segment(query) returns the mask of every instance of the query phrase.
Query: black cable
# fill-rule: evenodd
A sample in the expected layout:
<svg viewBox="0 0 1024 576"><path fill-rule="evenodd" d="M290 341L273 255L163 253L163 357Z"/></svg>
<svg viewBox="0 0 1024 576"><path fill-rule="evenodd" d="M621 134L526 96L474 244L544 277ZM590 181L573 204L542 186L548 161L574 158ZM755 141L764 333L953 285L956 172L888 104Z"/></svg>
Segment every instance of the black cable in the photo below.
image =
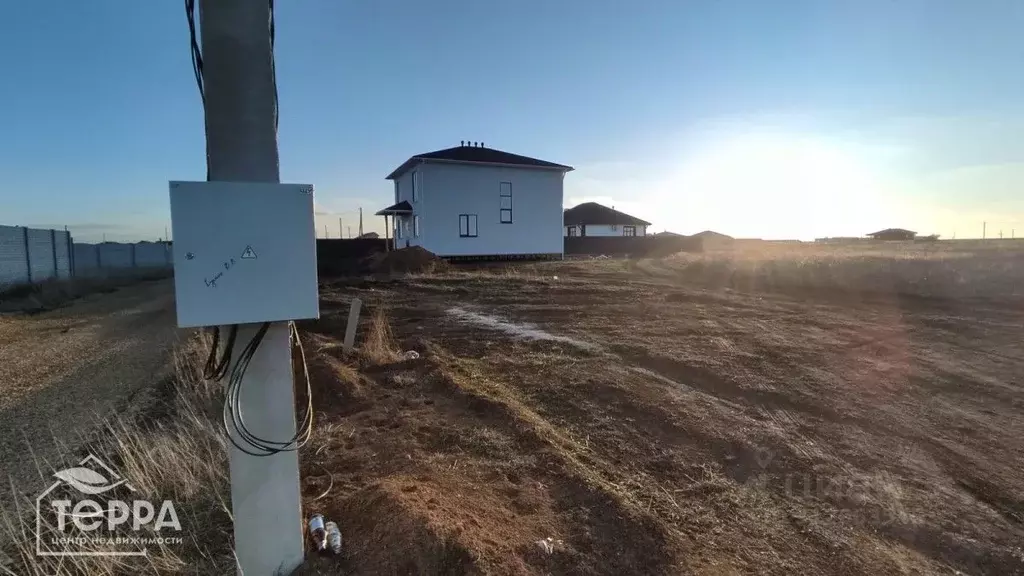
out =
<svg viewBox="0 0 1024 576"><path fill-rule="evenodd" d="M184 0L185 8L189 31L190 39L190 51L192 64L195 78L199 91L205 115L206 105L204 79L204 67L202 55L197 36L196 27L196 13L195 0ZM209 143L207 140L206 145L206 180L210 181Z"/></svg>
<svg viewBox="0 0 1024 576"><path fill-rule="evenodd" d="M195 7L195 0L185 0L185 10L188 23L190 38L190 48L192 64L195 77L203 104L205 109L205 97L203 71L203 63L201 51L198 43L196 30Z"/></svg>
<svg viewBox="0 0 1024 576"><path fill-rule="evenodd" d="M251 432L245 425L240 396L241 390L242 377L249 361L262 340L262 333L246 358L246 362L237 373L236 385L232 388L233 394L232 406L234 411L232 418L240 435L249 443L261 450L272 452L296 450L304 446L311 436L312 418L312 405L310 391L311 387L306 366L305 357L297 330L292 323L291 328L291 334L294 338L300 353L307 385L307 409L295 435L287 441L276 441L260 437Z"/></svg>
<svg viewBox="0 0 1024 576"><path fill-rule="evenodd" d="M256 435L246 426L241 401L241 392L244 374L269 328L269 323L264 323L243 350L238 358L229 381L222 416L224 426L229 439L236 448L245 453L254 456L269 456L282 452L299 450L307 444L312 436L313 413L311 387L305 356L297 330L293 323L291 328L302 362L306 384L306 409L297 431L290 439L283 441L266 439ZM232 430L236 432L242 443L235 440Z"/></svg>
<svg viewBox="0 0 1024 576"><path fill-rule="evenodd" d="M193 70L205 113L206 104L204 80L204 67L201 49L199 45L196 27L196 5L195 0L184 0L190 38L190 53ZM272 52L271 56L271 67L274 98L274 113L275 134L279 126L279 97L276 76L276 64L273 56L276 40L276 25L274 0L269 0L270 24L270 39ZM208 141L207 143L207 182L210 178Z"/></svg>
<svg viewBox="0 0 1024 576"><path fill-rule="evenodd" d="M226 435L231 443L239 450L249 455L256 456L268 456L272 454L264 452L254 452L239 444L235 439L231 431L238 428L238 424L234 421L235 415L234 406L237 401L235 389L240 388L241 378L236 378L236 374L243 375L269 327L269 323L264 323L240 354L233 370L231 379L228 383L222 417Z"/></svg>
<svg viewBox="0 0 1024 576"><path fill-rule="evenodd" d="M276 66L274 54L275 47L276 33L275 11L274 0L269 0L270 22L271 59L272 80L274 95L274 109L275 133L278 131L279 121L279 116L278 105L279 101L277 84L276 79Z"/></svg>
<svg viewBox="0 0 1024 576"><path fill-rule="evenodd" d="M209 380L220 381L227 375L237 334L238 327L233 324L230 328L227 341L219 360L217 358L218 351L220 350L219 342L220 338L220 327L212 327L213 340L210 351L205 364L203 373L203 377Z"/></svg>

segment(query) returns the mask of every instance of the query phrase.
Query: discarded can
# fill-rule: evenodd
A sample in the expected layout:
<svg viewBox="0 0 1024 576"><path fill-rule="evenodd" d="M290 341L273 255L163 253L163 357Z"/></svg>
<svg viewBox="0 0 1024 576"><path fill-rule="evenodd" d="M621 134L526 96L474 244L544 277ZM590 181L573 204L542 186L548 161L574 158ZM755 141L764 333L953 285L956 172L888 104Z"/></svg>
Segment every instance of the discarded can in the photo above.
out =
<svg viewBox="0 0 1024 576"><path fill-rule="evenodd" d="M326 533L323 516L320 514L314 514L309 521L309 531L312 544L314 550L320 552L325 550L327 545Z"/></svg>
<svg viewBox="0 0 1024 576"><path fill-rule="evenodd" d="M325 526L327 547L335 554L340 554L342 549L342 536L338 525L332 521L328 521Z"/></svg>

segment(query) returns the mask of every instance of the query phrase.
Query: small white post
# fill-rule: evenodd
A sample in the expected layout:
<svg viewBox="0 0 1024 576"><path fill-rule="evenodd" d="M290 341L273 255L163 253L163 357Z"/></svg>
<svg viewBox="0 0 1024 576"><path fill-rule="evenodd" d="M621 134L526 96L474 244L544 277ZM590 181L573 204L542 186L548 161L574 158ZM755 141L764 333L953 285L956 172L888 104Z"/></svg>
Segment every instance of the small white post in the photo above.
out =
<svg viewBox="0 0 1024 576"><path fill-rule="evenodd" d="M343 344L343 350L346 352L351 352L354 346L355 335L358 323L361 306L361 300L353 297L350 309Z"/></svg>

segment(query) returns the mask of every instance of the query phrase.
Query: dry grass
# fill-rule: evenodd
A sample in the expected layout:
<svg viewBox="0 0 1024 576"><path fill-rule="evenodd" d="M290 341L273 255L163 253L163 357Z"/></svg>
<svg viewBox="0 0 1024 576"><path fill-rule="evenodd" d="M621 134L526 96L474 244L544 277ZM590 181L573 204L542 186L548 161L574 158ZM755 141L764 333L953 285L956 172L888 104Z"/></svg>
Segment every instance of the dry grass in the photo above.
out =
<svg viewBox="0 0 1024 576"><path fill-rule="evenodd" d="M397 360L401 352L396 343L390 325L386 308L382 304L374 305L374 310L370 317L369 325L366 329L364 344L361 348L364 357L374 364L386 364Z"/></svg>
<svg viewBox="0 0 1024 576"><path fill-rule="evenodd" d="M57 308L86 295L112 292L123 286L145 281L166 278L173 273L168 269L140 269L127 272L110 271L101 275L46 281L33 284L20 284L0 288L0 312L40 312Z"/></svg>
<svg viewBox="0 0 1024 576"><path fill-rule="evenodd" d="M14 492L20 500L18 513L3 517L3 532L8 545L4 548L10 562L0 568L0 574L39 576L55 574L90 575L167 574L224 574L236 571L231 544L230 502L226 448L223 433L215 417L221 399L219 387L201 378L201 356L208 343L198 335L177 349L175 359L176 375L161 406L165 411L148 421L116 418L107 422L107 432L87 450L119 469L137 490L136 498L159 502L167 499L174 503L182 529L179 535L184 539L182 544L150 546L148 557L77 556L73 557L42 557L35 554L34 493L26 496ZM51 470L73 465L73 456L69 454L68 461L50 465L37 462L41 475L48 477Z"/></svg>
<svg viewBox="0 0 1024 576"><path fill-rule="evenodd" d="M914 296L950 298L1016 298L1024 296L1024 241L995 241L989 242L949 241L936 243L892 242L841 244L797 243L740 243L731 249L712 250L701 254L680 253L664 258L633 260L610 259L582 261L567 264L583 271L591 270L649 274L661 277L677 277L681 281L698 283L707 286L751 290L789 291L802 290L881 293Z"/></svg>

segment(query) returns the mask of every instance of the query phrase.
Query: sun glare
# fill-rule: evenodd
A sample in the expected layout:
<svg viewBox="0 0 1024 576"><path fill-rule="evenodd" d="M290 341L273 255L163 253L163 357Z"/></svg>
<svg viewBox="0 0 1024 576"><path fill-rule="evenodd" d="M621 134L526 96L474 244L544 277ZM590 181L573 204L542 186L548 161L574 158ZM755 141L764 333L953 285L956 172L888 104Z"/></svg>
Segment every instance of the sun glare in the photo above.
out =
<svg viewBox="0 0 1024 576"><path fill-rule="evenodd" d="M811 138L756 135L739 138L709 150L686 164L683 175L685 195L690 201L685 219L689 222L708 221L708 226L696 225L747 237L808 239L821 236L865 233L877 213L877 185L867 167L839 145Z"/></svg>

